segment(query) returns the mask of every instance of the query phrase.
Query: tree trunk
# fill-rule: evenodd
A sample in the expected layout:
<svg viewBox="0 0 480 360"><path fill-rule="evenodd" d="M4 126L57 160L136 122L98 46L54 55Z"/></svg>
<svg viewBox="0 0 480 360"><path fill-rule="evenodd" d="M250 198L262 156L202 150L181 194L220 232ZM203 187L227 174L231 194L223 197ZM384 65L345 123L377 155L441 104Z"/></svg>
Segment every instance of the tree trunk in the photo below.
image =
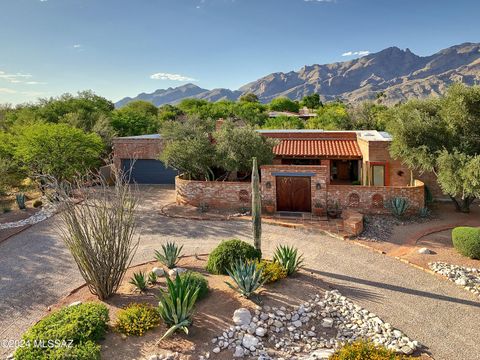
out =
<svg viewBox="0 0 480 360"><path fill-rule="evenodd" d="M457 211L460 212L465 213L469 213L470 211L470 206L473 202L476 199L472 197L466 197L462 199L458 200L455 197L451 196L450 197L454 204Z"/></svg>
<svg viewBox="0 0 480 360"><path fill-rule="evenodd" d="M252 181L251 179L252 189L252 225L254 245L257 250L261 253L261 231L262 233L261 224L261 198L259 182L259 176L257 164L257 159L253 157Z"/></svg>

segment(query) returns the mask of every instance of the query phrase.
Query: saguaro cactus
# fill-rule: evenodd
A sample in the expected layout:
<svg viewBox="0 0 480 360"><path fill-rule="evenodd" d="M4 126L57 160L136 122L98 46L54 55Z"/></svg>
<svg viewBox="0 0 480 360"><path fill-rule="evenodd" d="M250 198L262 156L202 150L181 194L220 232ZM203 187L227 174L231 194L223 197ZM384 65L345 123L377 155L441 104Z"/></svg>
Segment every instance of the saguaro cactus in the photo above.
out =
<svg viewBox="0 0 480 360"><path fill-rule="evenodd" d="M252 190L251 189L252 197L252 224L254 244L255 248L261 252L261 231L262 233L261 224L261 198L259 180L259 176L257 164L257 160L254 156L253 161L252 178L251 182Z"/></svg>

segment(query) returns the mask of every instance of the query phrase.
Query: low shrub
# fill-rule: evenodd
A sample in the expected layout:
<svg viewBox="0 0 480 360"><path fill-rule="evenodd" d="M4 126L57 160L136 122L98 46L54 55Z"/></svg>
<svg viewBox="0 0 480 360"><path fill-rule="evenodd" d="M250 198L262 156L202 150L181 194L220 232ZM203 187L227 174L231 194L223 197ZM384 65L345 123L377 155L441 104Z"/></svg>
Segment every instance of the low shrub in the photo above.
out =
<svg viewBox="0 0 480 360"><path fill-rule="evenodd" d="M387 204L388 208L389 208L393 215L400 218L401 217L405 214L409 207L410 206L408 201L406 198L398 197L393 197Z"/></svg>
<svg viewBox="0 0 480 360"><path fill-rule="evenodd" d="M12 211L11 207L7 206L3 206L2 209L2 213L8 213Z"/></svg>
<svg viewBox="0 0 480 360"><path fill-rule="evenodd" d="M199 288L198 298L199 300L205 298L209 290L208 286L208 282L206 278L201 273L192 271L188 271L179 275L185 282L191 285L195 288Z"/></svg>
<svg viewBox="0 0 480 360"><path fill-rule="evenodd" d="M183 245L179 247L173 242L168 242L164 245L162 245L162 252L155 250L155 256L158 261L170 269L175 267L180 257L182 249L183 249Z"/></svg>
<svg viewBox="0 0 480 360"><path fill-rule="evenodd" d="M480 259L480 228L472 227L457 227L452 230L452 238L453 244L455 248L459 253L472 259Z"/></svg>
<svg viewBox="0 0 480 360"><path fill-rule="evenodd" d="M285 269L288 276L291 275L300 269L303 263L303 255L298 255L298 250L294 247L279 245L276 249L274 253L274 261L277 262Z"/></svg>
<svg viewBox="0 0 480 360"><path fill-rule="evenodd" d="M287 277L287 272L285 268L281 264L277 262L266 260L261 260L257 265L259 269L263 271L263 278L266 283L271 283Z"/></svg>
<svg viewBox="0 0 480 360"><path fill-rule="evenodd" d="M160 289L159 300L159 310L160 316L165 323L170 327L160 340L170 336L177 330L181 330L188 334L188 327L191 325L194 308L200 289L194 287L194 285L178 275L173 282L169 277L166 278L167 286L167 291Z"/></svg>
<svg viewBox="0 0 480 360"><path fill-rule="evenodd" d="M260 260L261 255L260 252L251 245L243 241L236 239L223 241L213 250L209 256L206 268L208 272L215 274L227 274L227 270L230 270L238 259L242 259L243 261L254 260Z"/></svg>
<svg viewBox="0 0 480 360"><path fill-rule="evenodd" d="M43 204L44 203L40 200L35 200L33 203L33 207L36 208L41 207Z"/></svg>
<svg viewBox="0 0 480 360"><path fill-rule="evenodd" d="M252 294L264 284L266 280L264 279L263 272L257 265L257 263L252 261L248 262L238 259L235 263L231 270L227 270L229 277L236 283L234 285L226 281L225 282L230 288L236 291L246 298L250 298Z"/></svg>
<svg viewBox="0 0 480 360"><path fill-rule="evenodd" d="M107 323L109 319L108 310L104 304L86 303L80 305L65 307L60 310L53 313L43 319L25 332L22 338L26 345L18 348L15 352L14 357L17 360L40 360L63 359L93 360L100 359L100 346L95 343L103 338L107 329ZM50 339L61 343L57 346L51 347L47 346ZM38 346L38 344L45 344L45 346ZM71 340L71 346L68 345Z"/></svg>
<svg viewBox="0 0 480 360"><path fill-rule="evenodd" d="M151 271L148 275L148 284L152 285L156 284L158 280L158 276L157 275L155 272Z"/></svg>
<svg viewBox="0 0 480 360"><path fill-rule="evenodd" d="M134 273L132 278L130 279L129 283L135 286L135 288L141 292L145 291L147 289L148 281L147 275L143 272L138 272L140 273Z"/></svg>
<svg viewBox="0 0 480 360"><path fill-rule="evenodd" d="M148 304L134 303L129 305L118 313L117 320L115 327L116 330L126 335L144 336L145 332L159 325L160 321L160 316L158 311L159 310Z"/></svg>
<svg viewBox="0 0 480 360"><path fill-rule="evenodd" d="M411 357L407 357L403 355L398 354L392 350L388 350L385 347L377 346L371 342L362 341L359 341L346 345L336 351L328 360L396 360L411 359Z"/></svg>

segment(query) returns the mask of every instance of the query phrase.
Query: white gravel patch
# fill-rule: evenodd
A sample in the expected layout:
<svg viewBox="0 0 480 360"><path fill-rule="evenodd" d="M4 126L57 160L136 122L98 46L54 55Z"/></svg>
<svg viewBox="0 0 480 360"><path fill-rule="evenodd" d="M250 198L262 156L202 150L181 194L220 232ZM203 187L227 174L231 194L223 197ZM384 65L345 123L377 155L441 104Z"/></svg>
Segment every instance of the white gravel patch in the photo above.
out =
<svg viewBox="0 0 480 360"><path fill-rule="evenodd" d="M43 221L47 219L53 215L56 211L56 207L52 204L46 204L41 210L35 214L26 219L21 220L14 222L4 223L0 224L0 230L21 227L28 225L33 225Z"/></svg>
<svg viewBox="0 0 480 360"><path fill-rule="evenodd" d="M472 268L449 264L444 262L433 262L429 264L430 269L446 277L451 281L458 285L463 287L467 290L479 296L480 296L480 269Z"/></svg>
<svg viewBox="0 0 480 360"><path fill-rule="evenodd" d="M417 341L413 341L400 331L382 320L376 315L355 304L337 291L326 291L325 296L313 295L310 300L295 308L258 306L253 313L243 308L236 310L233 316L233 325L228 328L212 340L212 353L218 353L229 350L234 358L254 358L260 360L295 360L327 359L338 348L348 343L361 339L366 339L402 354L412 354L420 345ZM334 337L321 336L329 331ZM203 354L199 359L207 359L209 354Z"/></svg>

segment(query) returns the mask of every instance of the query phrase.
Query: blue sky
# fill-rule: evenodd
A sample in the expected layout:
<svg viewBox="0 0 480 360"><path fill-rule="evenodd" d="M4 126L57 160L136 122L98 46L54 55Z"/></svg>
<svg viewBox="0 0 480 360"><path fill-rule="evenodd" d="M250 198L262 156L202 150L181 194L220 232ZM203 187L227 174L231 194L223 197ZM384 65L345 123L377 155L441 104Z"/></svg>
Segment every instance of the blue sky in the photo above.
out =
<svg viewBox="0 0 480 360"><path fill-rule="evenodd" d="M358 57L358 52L375 52L390 46L409 48L416 54L427 55L454 44L480 41L480 28L478 24L479 0L187 0L0 0L0 102L18 103L80 90L89 89L112 100L191 82L205 88L224 87L235 89L248 82L273 72L296 70L305 65L343 61Z"/></svg>

